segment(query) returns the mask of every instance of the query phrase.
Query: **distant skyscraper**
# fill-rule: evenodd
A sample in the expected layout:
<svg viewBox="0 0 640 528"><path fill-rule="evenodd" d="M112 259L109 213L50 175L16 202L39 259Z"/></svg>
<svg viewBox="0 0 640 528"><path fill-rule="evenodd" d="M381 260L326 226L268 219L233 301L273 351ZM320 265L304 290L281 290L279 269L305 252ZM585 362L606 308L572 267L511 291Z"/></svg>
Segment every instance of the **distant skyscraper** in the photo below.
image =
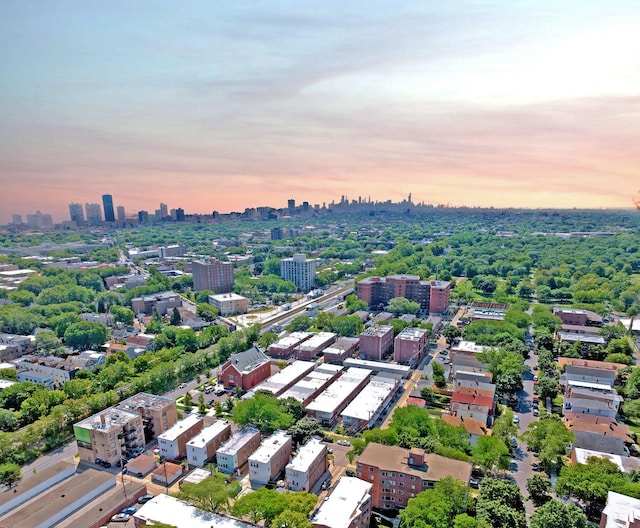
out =
<svg viewBox="0 0 640 528"><path fill-rule="evenodd" d="M184 208L178 208L174 211L176 211L176 221L180 222L184 222L185 220Z"/></svg>
<svg viewBox="0 0 640 528"><path fill-rule="evenodd" d="M83 225L85 220L84 217L83 208L80 203L69 203L70 220L74 222L79 226Z"/></svg>
<svg viewBox="0 0 640 528"><path fill-rule="evenodd" d="M12 217L12 224L16 225L20 225L23 223L22 218L23 217L19 214L13 214Z"/></svg>
<svg viewBox="0 0 640 528"><path fill-rule="evenodd" d="M104 216L105 222L115 222L114 208L112 195L106 194L102 196L103 205L104 211Z"/></svg>
<svg viewBox="0 0 640 528"><path fill-rule="evenodd" d="M193 287L194 291L211 290L218 294L231 292L234 280L233 264L229 262L223 262L216 259L207 259L199 261L192 261Z"/></svg>
<svg viewBox="0 0 640 528"><path fill-rule="evenodd" d="M163 219L169 216L168 213L168 208L167 204L161 203L160 204L160 210L159 208L160 214L160 218Z"/></svg>
<svg viewBox="0 0 640 528"><path fill-rule="evenodd" d="M49 229L53 227L53 222L51 214L42 214L39 210L34 214L27 214L27 225L32 228L41 229Z"/></svg>
<svg viewBox="0 0 640 528"><path fill-rule="evenodd" d="M86 220L89 225L96 225L102 223L102 217L101 208L99 204L91 203L85 203Z"/></svg>
<svg viewBox="0 0 640 528"><path fill-rule="evenodd" d="M124 206L117 206L117 218L118 222L124 222L126 217L125 213L125 209Z"/></svg>
<svg viewBox="0 0 640 528"><path fill-rule="evenodd" d="M138 220L139 224L144 224L148 223L149 219L149 213L146 211L142 210L138 212Z"/></svg>
<svg viewBox="0 0 640 528"><path fill-rule="evenodd" d="M290 211L294 209L295 209L295 199L289 199L288 202L288 208Z"/></svg>
<svg viewBox="0 0 640 528"><path fill-rule="evenodd" d="M281 277L285 280L293 282L300 291L308 291L314 288L315 284L315 275L317 263L317 259L307 259L305 254L294 254L292 258L285 258L280 261L281 273Z"/></svg>

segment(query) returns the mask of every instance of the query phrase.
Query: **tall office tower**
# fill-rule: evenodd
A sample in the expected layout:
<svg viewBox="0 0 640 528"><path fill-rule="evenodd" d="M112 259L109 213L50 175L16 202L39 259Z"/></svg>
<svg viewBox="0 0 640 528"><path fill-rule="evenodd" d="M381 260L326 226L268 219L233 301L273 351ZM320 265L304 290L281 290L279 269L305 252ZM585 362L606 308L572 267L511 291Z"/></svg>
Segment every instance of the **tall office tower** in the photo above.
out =
<svg viewBox="0 0 640 528"><path fill-rule="evenodd" d="M308 212L309 208L309 203L308 201L304 201L302 205L302 208L303 212Z"/></svg>
<svg viewBox="0 0 640 528"><path fill-rule="evenodd" d="M138 220L139 224L144 224L148 223L149 219L149 214L146 210L142 210L138 212Z"/></svg>
<svg viewBox="0 0 640 528"><path fill-rule="evenodd" d="M76 225L80 226L84 224L84 217L83 208L80 203L69 203L70 220L76 223Z"/></svg>
<svg viewBox="0 0 640 528"><path fill-rule="evenodd" d="M12 214L12 224L16 225L20 225L23 223L22 218L23 217L19 214Z"/></svg>
<svg viewBox="0 0 640 528"><path fill-rule="evenodd" d="M174 211L176 211L176 221L180 222L184 222L185 220L184 208L178 208Z"/></svg>
<svg viewBox="0 0 640 528"><path fill-rule="evenodd" d="M229 262L223 262L213 258L192 262L193 287L194 291L211 290L218 294L231 292L233 287L234 279L233 264Z"/></svg>
<svg viewBox="0 0 640 528"><path fill-rule="evenodd" d="M102 223L102 217L101 208L99 204L91 203L85 203L86 220L89 225L96 225Z"/></svg>
<svg viewBox="0 0 640 528"><path fill-rule="evenodd" d="M295 199L288 199L288 209L291 211L295 209Z"/></svg>
<svg viewBox="0 0 640 528"><path fill-rule="evenodd" d="M51 214L44 214L37 210L36 213L27 215L27 225L32 228L41 229L49 229L53 227L53 222Z"/></svg>
<svg viewBox="0 0 640 528"><path fill-rule="evenodd" d="M114 208L113 203L112 195L106 194L102 196L103 205L104 211L104 216L105 222L115 222Z"/></svg>
<svg viewBox="0 0 640 528"><path fill-rule="evenodd" d="M116 210L117 212L117 218L118 222L124 222L125 220L126 215L125 214L125 210L124 206L117 206Z"/></svg>
<svg viewBox="0 0 640 528"><path fill-rule="evenodd" d="M315 284L315 275L317 263L317 259L307 259L305 254L294 254L292 258L285 258L280 261L281 277L285 280L292 281L300 291L308 291L314 288Z"/></svg>
<svg viewBox="0 0 640 528"><path fill-rule="evenodd" d="M160 218L163 219L169 216L168 213L168 208L167 204L161 203L160 204L160 210L159 208L160 214Z"/></svg>

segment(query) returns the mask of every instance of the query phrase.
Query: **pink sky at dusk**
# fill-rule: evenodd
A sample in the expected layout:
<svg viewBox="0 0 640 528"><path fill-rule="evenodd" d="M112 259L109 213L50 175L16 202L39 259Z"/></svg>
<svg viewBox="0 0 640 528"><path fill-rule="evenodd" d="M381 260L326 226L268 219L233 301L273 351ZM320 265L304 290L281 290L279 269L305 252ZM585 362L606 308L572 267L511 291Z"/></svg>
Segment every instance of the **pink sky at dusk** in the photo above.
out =
<svg viewBox="0 0 640 528"><path fill-rule="evenodd" d="M414 3L400 7L384 2L303 4L291 2L228 4L189 0L180 6L92 2L72 2L64 6L43 3L38 10L22 2L11 1L0 4L0 209L0 224L10 221L11 213L49 212L57 222L69 218L68 203L101 202L101 194L113 194L115 205L124 205L129 216L142 209L152 212L163 202L191 213L226 212L264 205L284 207L288 198L313 204L340 200L341 195L397 201L412 193L414 202L493 207L627 208L640 188L640 42L636 37L640 12L633 2L517 2L507 6L500 2Z"/></svg>

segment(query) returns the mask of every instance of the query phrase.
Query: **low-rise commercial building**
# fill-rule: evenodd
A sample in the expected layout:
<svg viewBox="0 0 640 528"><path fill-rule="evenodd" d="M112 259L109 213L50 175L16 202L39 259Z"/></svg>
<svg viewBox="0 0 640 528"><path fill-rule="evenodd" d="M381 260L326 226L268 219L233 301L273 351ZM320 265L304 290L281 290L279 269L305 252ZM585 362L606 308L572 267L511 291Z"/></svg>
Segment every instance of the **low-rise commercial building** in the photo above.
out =
<svg viewBox="0 0 640 528"><path fill-rule="evenodd" d="M369 528L372 506L372 484L354 477L342 477L329 497L325 499L310 519L314 528Z"/></svg>
<svg viewBox="0 0 640 528"><path fill-rule="evenodd" d="M308 339L312 337L313 334L309 332L292 332L292 333L283 337L271 345L268 350L269 354L272 358L283 358L288 359L293 355L295 348Z"/></svg>
<svg viewBox="0 0 640 528"><path fill-rule="evenodd" d="M293 398L300 402L304 406L314 399L341 375L343 371L343 367L336 365L327 365L321 364L314 370L309 373L286 391L279 396L280 399Z"/></svg>
<svg viewBox="0 0 640 528"><path fill-rule="evenodd" d="M359 344L359 338L347 337L339 337L332 345L324 349L323 354L325 364L326 363L341 365L343 364L344 360L352 357L356 354Z"/></svg>
<svg viewBox="0 0 640 528"><path fill-rule="evenodd" d="M291 456L292 448L292 438L284 431L276 431L270 436L263 439L260 447L248 458L249 466L249 476L252 485L265 484L277 478L289 461Z"/></svg>
<svg viewBox="0 0 640 528"><path fill-rule="evenodd" d="M211 425L205 428L197 435L187 442L187 459L190 465L202 467L210 460L214 457L216 452L224 442L230 438L231 434L231 426L229 422L225 420L218 420Z"/></svg>
<svg viewBox="0 0 640 528"><path fill-rule="evenodd" d="M169 310L182 306L182 300L179 294L172 291L166 291L164 292L156 293L131 299L132 310L137 314L142 313L150 316L155 310L161 315L166 315Z"/></svg>
<svg viewBox="0 0 640 528"><path fill-rule="evenodd" d="M306 408L307 415L313 417L326 426L331 426L336 423L341 413L366 384L372 372L365 369L351 368L333 383L313 401Z"/></svg>
<svg viewBox="0 0 640 528"><path fill-rule="evenodd" d="M177 423L172 427L158 436L158 446L161 456L168 460L173 460L186 455L187 451L186 446L188 441L190 440L202 430L203 426L203 420L199 415L191 414Z"/></svg>
<svg viewBox="0 0 640 528"><path fill-rule="evenodd" d="M217 308L222 316L233 314L243 314L248 312L248 299L240 295L233 293L223 293L225 294L209 295L208 299L210 304Z"/></svg>
<svg viewBox="0 0 640 528"><path fill-rule="evenodd" d="M224 443L216 452L216 464L219 471L228 474L240 474L243 467L247 462L250 455L260 446L261 436L257 429L250 427L245 427L234 432L227 442Z"/></svg>
<svg viewBox="0 0 640 528"><path fill-rule="evenodd" d="M341 414L344 427L354 434L366 429L373 427L378 419L387 412L400 385L400 380L396 378L377 376L372 378L369 382L345 409Z"/></svg>
<svg viewBox="0 0 640 528"><path fill-rule="evenodd" d="M640 499L634 498L611 491L608 491L606 506L602 512L599 528L637 528L640 524Z"/></svg>
<svg viewBox="0 0 640 528"><path fill-rule="evenodd" d="M308 339L296 346L294 350L294 357L298 359L313 361L321 352L335 341L336 337L336 333L326 332L321 332L314 334Z"/></svg>
<svg viewBox="0 0 640 528"><path fill-rule="evenodd" d="M289 365L282 370L261 383L254 387L254 391L262 390L271 392L274 396L278 397L311 372L317 365L313 362L298 360Z"/></svg>
<svg viewBox="0 0 640 528"><path fill-rule="evenodd" d="M321 442L319 438L311 438L306 444L298 449L298 453L285 468L287 488L292 491L311 491L326 472L328 468L327 451L326 445Z"/></svg>
<svg viewBox="0 0 640 528"><path fill-rule="evenodd" d="M409 366L379 361L371 361L352 358L344 359L343 366L346 368L359 368L369 370L375 375L381 374L401 378L408 378L412 371Z"/></svg>

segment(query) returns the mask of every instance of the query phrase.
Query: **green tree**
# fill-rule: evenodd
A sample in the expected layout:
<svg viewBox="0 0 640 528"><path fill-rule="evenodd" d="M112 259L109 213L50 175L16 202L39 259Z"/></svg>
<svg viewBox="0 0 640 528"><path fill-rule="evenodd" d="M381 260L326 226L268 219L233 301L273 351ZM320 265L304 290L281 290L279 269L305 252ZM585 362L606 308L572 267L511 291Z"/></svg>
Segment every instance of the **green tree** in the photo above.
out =
<svg viewBox="0 0 640 528"><path fill-rule="evenodd" d="M539 458L542 464L548 467L561 467L563 457L567 448L575 441L575 435L567 428L559 417L555 415L543 414L539 420L530 423L527 430L523 433L523 437L527 444L527 448L531 451L539 453Z"/></svg>
<svg viewBox="0 0 640 528"><path fill-rule="evenodd" d="M94 349L103 345L107 339L108 332L106 327L99 323L81 321L70 325L64 333L65 344L77 350L81 350Z"/></svg>
<svg viewBox="0 0 640 528"><path fill-rule="evenodd" d="M445 371L444 366L437 362L432 362L432 373L434 384L439 388L443 388L446 386Z"/></svg>
<svg viewBox="0 0 640 528"><path fill-rule="evenodd" d="M345 299L345 307L348 312L352 314L358 311L363 311L368 309L368 305L365 301L359 300L355 294L350 294Z"/></svg>
<svg viewBox="0 0 640 528"><path fill-rule="evenodd" d="M288 429L294 422L294 417L287 412L282 402L272 395L259 392L252 397L241 401L233 408L233 420L239 425L253 424L260 428L263 433L270 433L277 429Z"/></svg>
<svg viewBox="0 0 640 528"><path fill-rule="evenodd" d="M492 479L484 479L476 505L476 514L478 519L495 528L527 528L524 504L524 500L517 486L507 481Z"/></svg>
<svg viewBox="0 0 640 528"><path fill-rule="evenodd" d="M232 508L232 513L237 516L243 518L248 518L252 523L257 524L264 519L266 525L270 525L271 521L283 512L286 508L286 496L273 489L269 489L265 487L253 492L244 494L235 501Z"/></svg>
<svg viewBox="0 0 640 528"><path fill-rule="evenodd" d="M0 465L0 485L6 486L10 489L17 483L22 479L21 473L20 466L13 462L6 462L1 464Z"/></svg>
<svg viewBox="0 0 640 528"><path fill-rule="evenodd" d="M272 522L273 526L281 528L311 528L312 524L304 513L297 512L289 510L285 510L275 517Z"/></svg>
<svg viewBox="0 0 640 528"><path fill-rule="evenodd" d="M526 486L531 500L536 508L541 506L551 500L550 491L551 493L552 488L550 480L540 475L534 475L527 480Z"/></svg>
<svg viewBox="0 0 640 528"><path fill-rule="evenodd" d="M289 428L288 432L292 437L293 445L301 445L306 444L309 439L314 435L321 436L323 435L323 429L321 424L314 418L306 416L300 419Z"/></svg>
<svg viewBox="0 0 640 528"><path fill-rule="evenodd" d="M159 313L154 309L151 319L147 325L145 331L150 334L158 334L162 331L163 327L162 319Z"/></svg>
<svg viewBox="0 0 640 528"><path fill-rule="evenodd" d="M308 316L296 316L286 327L287 331L291 332L298 331L305 331L309 329L312 325L312 319Z"/></svg>
<svg viewBox="0 0 640 528"><path fill-rule="evenodd" d="M210 304L206 303L200 303L196 305L196 315L206 321L211 322L215 320L218 316L219 312L215 307Z"/></svg>
<svg viewBox="0 0 640 528"><path fill-rule="evenodd" d="M387 306L387 310L397 316L403 314L416 314L420 309L420 304L416 302L407 299L403 297L394 297L388 302Z"/></svg>
<svg viewBox="0 0 640 528"><path fill-rule="evenodd" d="M588 528L588 519L582 510L573 504L564 504L557 500L553 499L540 506L530 519L530 528Z"/></svg>
<svg viewBox="0 0 640 528"><path fill-rule="evenodd" d="M203 415L206 414L207 408L205 400L204 395L201 391L198 398L198 410L199 414Z"/></svg>
<svg viewBox="0 0 640 528"><path fill-rule="evenodd" d="M267 350L270 345L278 341L278 335L272 332L266 332L260 336L258 340L258 344L262 350Z"/></svg>
<svg viewBox="0 0 640 528"><path fill-rule="evenodd" d="M64 347L61 340L56 335L53 331L47 330L41 330L36 335L35 342L38 353L46 355L61 355L64 351Z"/></svg>
<svg viewBox="0 0 640 528"><path fill-rule="evenodd" d="M26 290L17 290L9 292L8 297L9 300L21 306L27 307L34 303L36 299L36 295L30 291Z"/></svg>
<svg viewBox="0 0 640 528"><path fill-rule="evenodd" d="M448 345L451 346L456 340L462 336L462 331L457 327L453 325L448 325L442 330L441 335L445 338Z"/></svg>
<svg viewBox="0 0 640 528"><path fill-rule="evenodd" d="M484 435L478 438L477 445L472 448L472 455L474 463L480 466L487 471L492 472L496 470L504 470L508 469L510 463L511 457L509 449L503 440L495 436Z"/></svg>
<svg viewBox="0 0 640 528"><path fill-rule="evenodd" d="M177 495L178 498L191 502L197 507L203 510L211 512L219 512L228 510L230 499L236 496L239 492L241 488L241 484L236 481L227 482L228 476L216 471L211 476L196 484L192 483L184 483Z"/></svg>
<svg viewBox="0 0 640 528"><path fill-rule="evenodd" d="M190 391L187 391L183 397L183 406L189 409L193 406L193 398Z"/></svg>
<svg viewBox="0 0 640 528"><path fill-rule="evenodd" d="M357 315L335 317L331 322L331 330L341 336L356 336L364 330L364 325L361 320Z"/></svg>
<svg viewBox="0 0 640 528"><path fill-rule="evenodd" d="M179 311L176 306L175 308L174 306L170 319L170 325L175 326L180 326L182 319Z"/></svg>
<svg viewBox="0 0 640 528"><path fill-rule="evenodd" d="M110 311L112 315L115 322L119 322L125 324L123 325L132 326L134 323L135 315L131 309L121 306L115 305L110 307Z"/></svg>
<svg viewBox="0 0 640 528"><path fill-rule="evenodd" d="M470 490L464 483L450 477L446 477L435 484L434 488L422 492L409 500L405 509L400 511L400 520L403 528L422 528L426 526L433 528L450 528L452 519L457 515L466 512L471 503Z"/></svg>

